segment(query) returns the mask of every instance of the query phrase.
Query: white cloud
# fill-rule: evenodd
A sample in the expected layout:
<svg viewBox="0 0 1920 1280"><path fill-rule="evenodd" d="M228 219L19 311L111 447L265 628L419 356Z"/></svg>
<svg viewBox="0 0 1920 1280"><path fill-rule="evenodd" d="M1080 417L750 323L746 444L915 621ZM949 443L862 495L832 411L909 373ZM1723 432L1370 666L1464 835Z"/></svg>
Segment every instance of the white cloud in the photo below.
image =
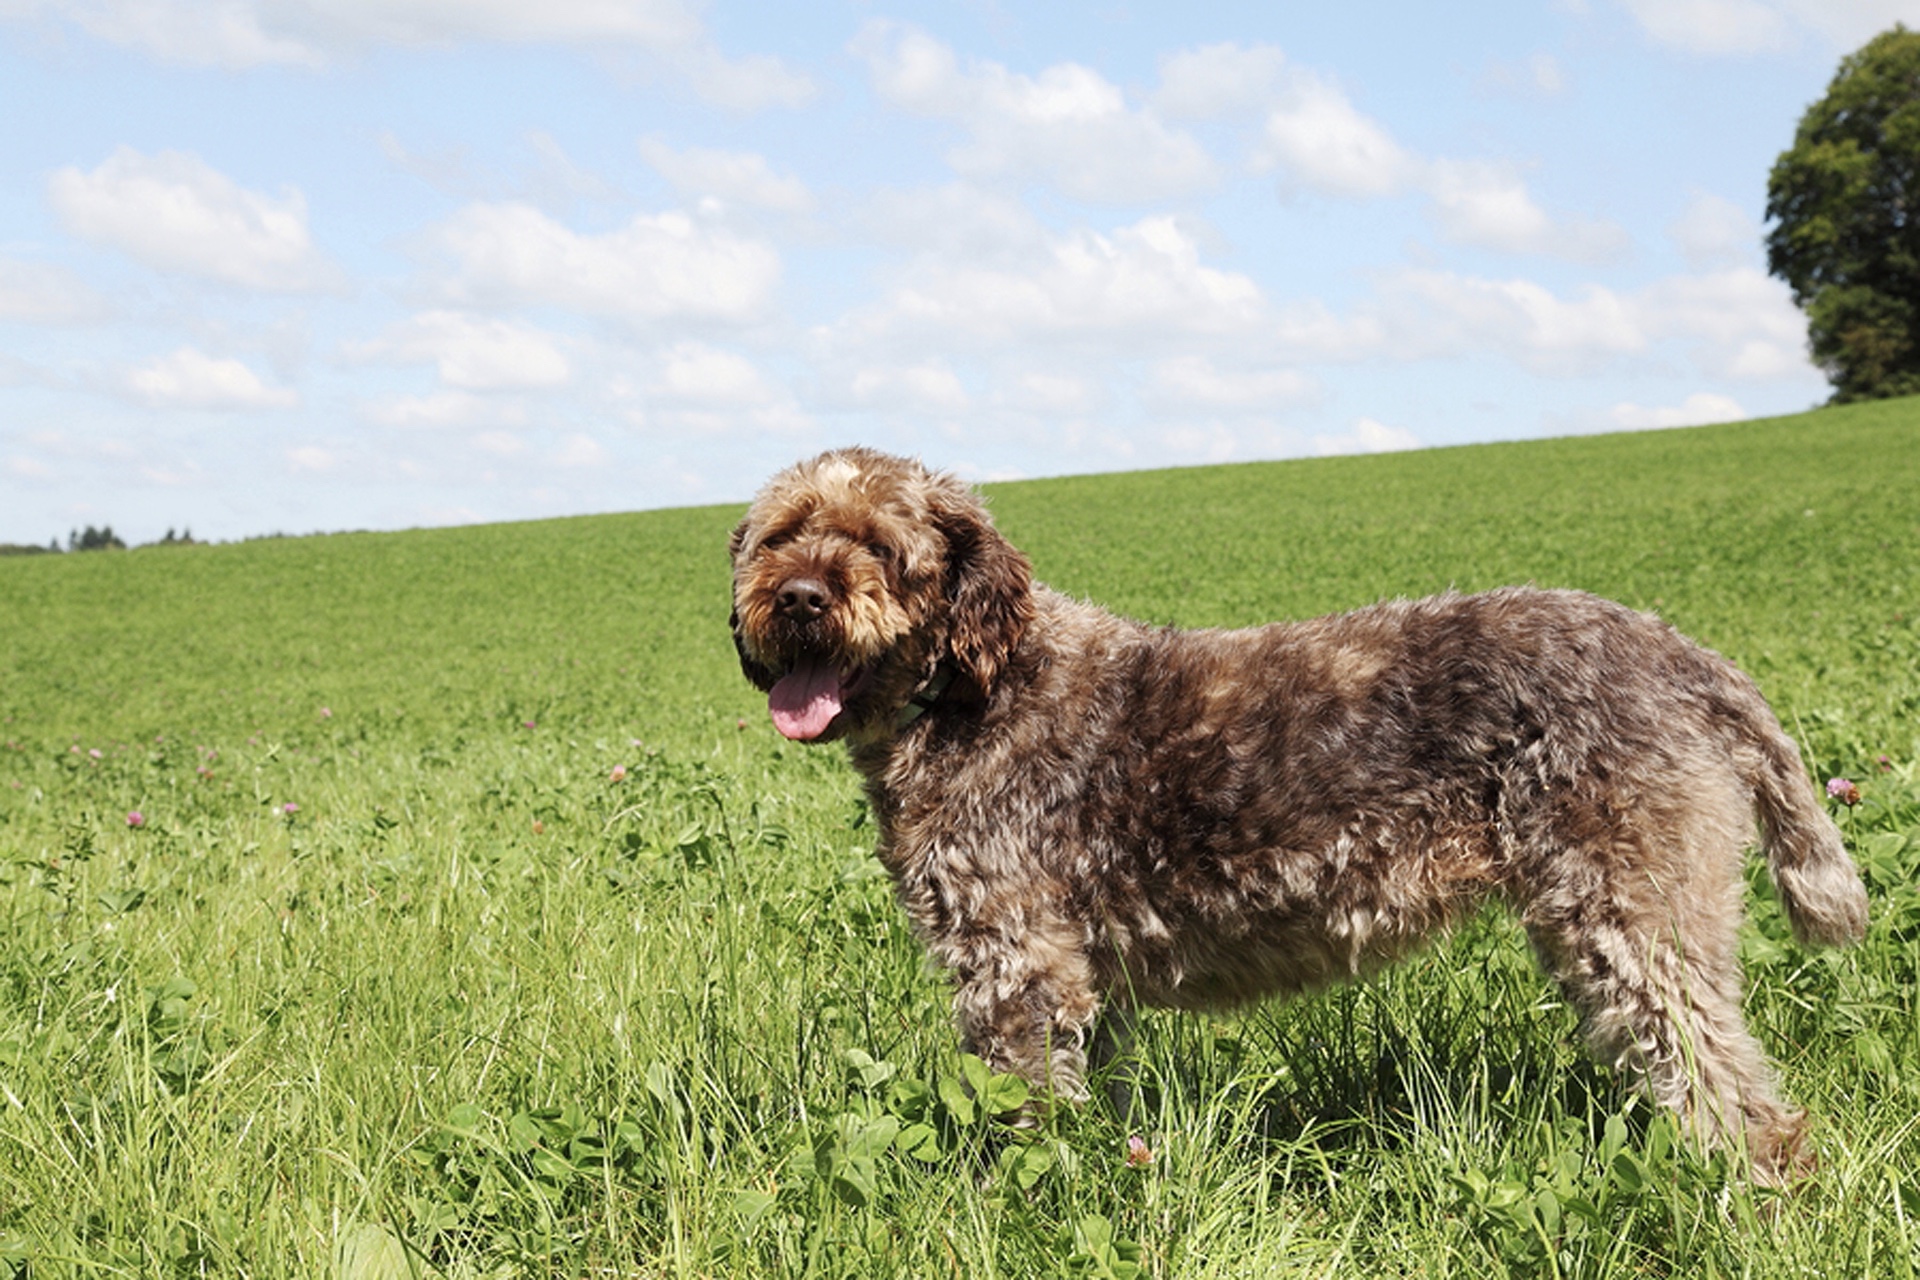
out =
<svg viewBox="0 0 1920 1280"><path fill-rule="evenodd" d="M1243 455L1242 442L1237 434L1224 423L1178 423L1158 432L1158 443L1176 457L1184 461L1213 464L1230 462Z"/></svg>
<svg viewBox="0 0 1920 1280"><path fill-rule="evenodd" d="M182 347L169 355L158 358L125 374L123 386L133 397L155 408L223 411L290 408L298 402L294 390L268 386L249 367L237 359L212 357L192 347Z"/></svg>
<svg viewBox="0 0 1920 1280"><path fill-rule="evenodd" d="M777 397L754 364L740 354L692 342L681 342L662 353L657 377L648 389L654 394L677 401L713 405L754 406L768 404Z"/></svg>
<svg viewBox="0 0 1920 1280"><path fill-rule="evenodd" d="M347 0L23 0L13 2L25 16L64 20L93 36L169 63L242 69L273 65L321 66L381 46L440 48L464 43L545 44L637 51L685 82L707 101L740 110L803 105L817 93L812 81L769 55L729 58L713 43L693 4L683 0Z"/></svg>
<svg viewBox="0 0 1920 1280"><path fill-rule="evenodd" d="M773 107L797 109L815 100L818 91L810 77L791 70L780 59L766 55L749 55L730 59L705 40L671 54L669 65L687 80L703 99L736 111L751 112Z"/></svg>
<svg viewBox="0 0 1920 1280"><path fill-rule="evenodd" d="M1755 379L1807 376L1811 371L1806 352L1806 323L1785 284L1754 267L1738 267L1716 272L1669 277L1638 293L1634 303L1648 334L1691 342L1696 359L1705 371L1716 376Z"/></svg>
<svg viewBox="0 0 1920 1280"><path fill-rule="evenodd" d="M1851 50L1900 21L1911 27L1920 25L1920 14L1912 0L1783 0L1782 7L1800 22L1820 33L1834 48Z"/></svg>
<svg viewBox="0 0 1920 1280"><path fill-rule="evenodd" d="M1337 435L1319 434L1314 435L1315 452L1321 456L1380 453L1422 448L1422 442L1412 432L1384 424L1370 418L1359 418L1349 432Z"/></svg>
<svg viewBox="0 0 1920 1280"><path fill-rule="evenodd" d="M1740 421L1750 416L1738 402L1727 396L1710 393L1694 393L1678 406L1650 408L1627 402L1615 405L1608 416L1614 428L1624 430L1639 430Z"/></svg>
<svg viewBox="0 0 1920 1280"><path fill-rule="evenodd" d="M871 193L858 213L861 233L879 243L929 251L945 257L982 262L1012 262L1045 247L1049 235L1029 207L1018 199L985 191L969 183L957 182L929 188L883 189Z"/></svg>
<svg viewBox="0 0 1920 1280"><path fill-rule="evenodd" d="M970 399L959 377L942 361L929 361L915 365L866 367L855 373L849 384L853 399L863 406L891 408L909 411L953 412L967 408Z"/></svg>
<svg viewBox="0 0 1920 1280"><path fill-rule="evenodd" d="M1497 352L1547 377L1586 375L1621 359L1689 356L1700 371L1715 378L1782 379L1814 376L1805 354L1805 322L1784 286L1752 266L1715 272L1670 276L1629 293L1590 283L1562 294L1526 278L1491 279L1435 270L1406 270L1380 278L1375 293L1343 316L1314 301L1291 304L1264 331L1276 356L1293 360L1385 360L1396 363Z"/></svg>
<svg viewBox="0 0 1920 1280"><path fill-rule="evenodd" d="M706 196L781 212L804 213L814 208L814 199L803 183L795 177L776 175L762 155L701 148L677 150L656 137L641 138L639 148L644 158L680 192L698 197Z"/></svg>
<svg viewBox="0 0 1920 1280"><path fill-rule="evenodd" d="M852 327L874 336L910 329L947 339L994 343L1103 336L1151 346L1173 335L1245 333L1266 314L1261 290L1249 277L1203 265L1197 243L1171 218L1155 216L1105 234L1082 230L1055 238L1025 261L1001 266L956 265L944 259L920 260L882 304L852 318Z"/></svg>
<svg viewBox="0 0 1920 1280"><path fill-rule="evenodd" d="M1406 357L1490 350L1500 350L1536 372L1555 374L1585 373L1608 359L1644 351L1649 341L1632 300L1599 285L1586 285L1575 298L1562 298L1538 283L1524 279L1492 280L1436 271L1406 271L1387 283L1388 340Z"/></svg>
<svg viewBox="0 0 1920 1280"><path fill-rule="evenodd" d="M1682 214L1669 228L1669 233L1689 263L1696 268L1724 266L1753 261L1761 241L1759 228L1745 210L1730 200L1708 193L1696 193Z"/></svg>
<svg viewBox="0 0 1920 1280"><path fill-rule="evenodd" d="M1564 92L1567 87L1566 73L1557 59L1550 53L1538 51L1517 62L1491 60L1482 76L1481 83L1487 89L1530 97L1554 97Z"/></svg>
<svg viewBox="0 0 1920 1280"><path fill-rule="evenodd" d="M1209 119L1258 110L1279 94L1287 61L1279 48L1271 45L1242 46L1231 43L1220 43L1182 51L1160 60L1160 84L1149 101L1165 117L1180 119Z"/></svg>
<svg viewBox="0 0 1920 1280"><path fill-rule="evenodd" d="M781 270L778 253L768 244L704 225L679 212L636 217L623 229L603 234L579 234L524 203L470 204L429 235L430 243L455 261L455 270L443 287L452 300L487 304L548 305L639 322L685 319L742 322L758 318L768 307Z"/></svg>
<svg viewBox="0 0 1920 1280"><path fill-rule="evenodd" d="M739 353L685 340L659 352L654 375L644 390L650 405L645 421L678 433L716 434L744 428L778 431L798 430L811 424L787 391L770 383L753 362Z"/></svg>
<svg viewBox="0 0 1920 1280"><path fill-rule="evenodd" d="M57 171L49 182L49 195L67 230L85 239L113 246L155 270L184 273L245 288L277 292L302 292L338 288L341 276L313 245L308 231L305 199L297 189L284 186L277 198L243 188L192 154L167 150L149 157L123 145L91 173L71 167Z"/></svg>
<svg viewBox="0 0 1920 1280"><path fill-rule="evenodd" d="M499 430L481 432L472 438L472 444L482 451L498 457L513 457L524 453L527 446L521 438L510 432Z"/></svg>
<svg viewBox="0 0 1920 1280"><path fill-rule="evenodd" d="M1184 356L1157 362L1152 371L1152 395L1162 402L1222 409L1265 410L1295 406L1312 400L1319 394L1319 385L1313 378L1293 370L1221 370L1206 356Z"/></svg>
<svg viewBox="0 0 1920 1280"><path fill-rule="evenodd" d="M459 390L449 390L422 395L395 396L365 402L359 407L360 416L373 425L404 429L472 428L487 425L518 425L526 419L523 406Z"/></svg>
<svg viewBox="0 0 1920 1280"><path fill-rule="evenodd" d="M435 364L441 381L448 386L470 390L528 389L564 385L571 377L571 365L551 335L526 324L437 309L419 314L371 342L348 344L346 356L356 360Z"/></svg>
<svg viewBox="0 0 1920 1280"><path fill-rule="evenodd" d="M534 202L549 208L566 208L580 200L615 202L621 198L618 189L605 178L579 165L549 132L530 128L523 136L534 157L522 180L522 192ZM404 162L405 152L389 134L381 138L382 151L391 157Z"/></svg>
<svg viewBox="0 0 1920 1280"><path fill-rule="evenodd" d="M276 64L321 65L334 51L376 44L443 45L465 40L511 43L588 43L614 41L675 48L699 37L700 22L680 0L547 0L535 5L512 0L282 0L45 0L32 8L46 16L67 19L97 38L143 51L165 62L237 68Z"/></svg>
<svg viewBox="0 0 1920 1280"><path fill-rule="evenodd" d="M1388 329L1380 307L1367 304L1342 317L1317 298L1292 301L1281 307L1267 333L1275 351L1297 360L1352 361L1381 352L1389 346Z"/></svg>
<svg viewBox="0 0 1920 1280"><path fill-rule="evenodd" d="M1417 190L1426 196L1441 236L1452 241L1514 254L1546 254L1587 262L1617 257L1628 243L1624 231L1606 222L1552 216L1536 202L1514 165L1502 161L1423 158L1405 149L1383 125L1357 109L1337 83L1305 68L1283 68L1277 49L1212 46L1162 64L1174 101L1195 112L1241 106L1261 92L1271 99L1254 159L1257 168L1279 168L1282 193L1305 191L1345 199L1378 199ZM1209 97L1210 83L1222 86Z"/></svg>
<svg viewBox="0 0 1920 1280"><path fill-rule="evenodd" d="M57 267L0 256L0 320L42 325L86 324L103 320L110 314L110 307L94 291L69 272Z"/></svg>
<svg viewBox="0 0 1920 1280"><path fill-rule="evenodd" d="M292 447L287 450L287 457L296 469L317 472L326 472L332 470L339 462L338 454L319 446L308 445Z"/></svg>
<svg viewBox="0 0 1920 1280"><path fill-rule="evenodd" d="M1430 188L1443 232L1456 240L1498 248L1532 247L1544 241L1552 229L1547 216L1532 199L1519 177L1503 166L1484 162L1441 161L1431 165Z"/></svg>
<svg viewBox="0 0 1920 1280"><path fill-rule="evenodd" d="M678 47L696 39L702 30L698 17L683 0L544 0L532 4L519 0L331 0L278 0L277 9L294 21L371 44L437 45L469 40L509 43L628 43L646 46Z"/></svg>
<svg viewBox="0 0 1920 1280"><path fill-rule="evenodd" d="M1756 0L1620 0L1645 33L1657 43L1695 53L1718 54L1747 54L1782 48L1788 41L1789 25L1776 6Z"/></svg>
<svg viewBox="0 0 1920 1280"><path fill-rule="evenodd" d="M1281 167L1285 184L1341 197L1380 197L1402 190L1416 175L1415 161L1382 127L1356 109L1337 84L1307 70L1296 71L1265 123L1261 161Z"/></svg>
<svg viewBox="0 0 1920 1280"><path fill-rule="evenodd" d="M431 153L416 151L391 130L381 130L375 136L375 142L382 155L395 169L413 176L438 191L459 198L470 198L489 190L489 182L475 172L470 158L464 148L450 148Z"/></svg>
<svg viewBox="0 0 1920 1280"><path fill-rule="evenodd" d="M1794 345L1755 337L1744 341L1731 351L1721 353L1719 359L1702 361L1702 366L1710 372L1719 372L1730 378L1755 381L1796 378L1805 379L1815 375L1816 371L1804 342Z"/></svg>
<svg viewBox="0 0 1920 1280"><path fill-rule="evenodd" d="M1069 415L1087 413L1103 399L1103 387L1092 379L1064 373L1047 371L1018 375L1000 398L1003 403L1014 408L1047 415Z"/></svg>
<svg viewBox="0 0 1920 1280"><path fill-rule="evenodd" d="M1076 63L1058 63L1030 77L989 61L962 68L952 49L923 33L886 21L869 22L850 47L867 62L876 91L894 106L925 116L956 121L968 135L966 142L948 152L947 160L960 174L979 179L1025 179L1046 182L1072 197L1093 202L1125 204L1160 200L1197 191L1215 181L1216 170L1206 152L1192 136L1166 125L1152 107L1130 108L1121 89L1092 69Z"/></svg>
<svg viewBox="0 0 1920 1280"><path fill-rule="evenodd" d="M1850 51L1898 22L1913 26L1920 17L1913 0L1619 0L1625 10L1653 43L1689 53L1722 56L1765 54L1795 47L1810 35L1833 50Z"/></svg>
<svg viewBox="0 0 1920 1280"><path fill-rule="evenodd" d="M575 433L566 438L552 456L552 462L556 465L568 468L584 468L605 466L609 456L605 448L593 437L580 433Z"/></svg>
<svg viewBox="0 0 1920 1280"><path fill-rule="evenodd" d="M457 200L490 199L522 201L558 214L584 202L608 205L622 204L627 198L613 181L577 162L550 132L531 128L521 132L523 148L510 167L502 169L480 164L464 146L444 147L432 151L416 150L392 130L379 130L373 138L381 154L395 169L408 175Z"/></svg>
<svg viewBox="0 0 1920 1280"><path fill-rule="evenodd" d="M1628 246L1625 233L1613 225L1575 220L1554 220L1534 201L1523 180L1508 166L1492 162L1439 160L1424 166L1423 184L1432 199L1434 215L1443 235L1457 242L1518 254L1548 254L1572 259L1598 261L1614 257Z"/></svg>
<svg viewBox="0 0 1920 1280"><path fill-rule="evenodd" d="M267 65L317 65L323 60L318 50L300 39L271 33L262 26L258 0L43 0L38 5L28 0L27 13L67 19L92 36L117 45L138 49L162 61L191 65L239 68Z"/></svg>

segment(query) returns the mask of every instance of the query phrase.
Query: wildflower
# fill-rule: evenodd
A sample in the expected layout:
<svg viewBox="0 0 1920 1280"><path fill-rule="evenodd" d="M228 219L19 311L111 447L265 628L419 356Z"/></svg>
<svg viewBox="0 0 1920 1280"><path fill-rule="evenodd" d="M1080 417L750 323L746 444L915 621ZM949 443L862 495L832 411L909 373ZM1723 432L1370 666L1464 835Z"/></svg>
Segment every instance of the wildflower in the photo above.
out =
<svg viewBox="0 0 1920 1280"><path fill-rule="evenodd" d="M299 811L299 807L296 803L288 801L281 806L281 811L284 815L291 816Z"/></svg>
<svg viewBox="0 0 1920 1280"><path fill-rule="evenodd" d="M1884 773L1892 771L1894 762L1889 755L1883 753L1877 757L1877 766L1879 771Z"/></svg>
<svg viewBox="0 0 1920 1280"><path fill-rule="evenodd" d="M332 718L333 713L329 707L323 706L319 709L319 718L324 719Z"/></svg>
<svg viewBox="0 0 1920 1280"><path fill-rule="evenodd" d="M139 828L145 825L145 818L139 810L129 811L126 817L126 823L131 828Z"/></svg>
<svg viewBox="0 0 1920 1280"><path fill-rule="evenodd" d="M749 727L749 723L747 719L743 718L738 718L736 724L737 729L744 730Z"/></svg>
<svg viewBox="0 0 1920 1280"><path fill-rule="evenodd" d="M531 719L522 721L522 727L528 730L533 730L536 726L536 721Z"/></svg>
<svg viewBox="0 0 1920 1280"><path fill-rule="evenodd" d="M623 781L627 775L627 768L622 764L616 764L609 773L609 781L616 783Z"/></svg>
<svg viewBox="0 0 1920 1280"><path fill-rule="evenodd" d="M1844 777L1837 777L1829 780L1826 786L1827 795L1850 807L1858 804L1862 798L1859 786Z"/></svg>
<svg viewBox="0 0 1920 1280"><path fill-rule="evenodd" d="M87 755L93 759L98 760L103 758L103 753L99 748L88 749Z"/></svg>
<svg viewBox="0 0 1920 1280"><path fill-rule="evenodd" d="M1154 1153L1145 1140L1138 1135L1129 1135L1126 1144L1125 1164L1131 1168L1145 1168L1153 1163Z"/></svg>

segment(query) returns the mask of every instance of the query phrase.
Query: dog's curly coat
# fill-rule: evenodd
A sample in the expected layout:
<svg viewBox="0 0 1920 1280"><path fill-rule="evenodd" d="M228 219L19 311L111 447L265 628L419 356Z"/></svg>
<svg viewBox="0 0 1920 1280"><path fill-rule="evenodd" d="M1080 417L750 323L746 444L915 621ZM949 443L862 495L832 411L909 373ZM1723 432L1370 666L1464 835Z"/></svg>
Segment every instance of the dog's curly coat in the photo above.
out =
<svg viewBox="0 0 1920 1280"><path fill-rule="evenodd" d="M769 481L732 537L734 635L746 676L767 693L775 725L790 739L848 741L880 825L879 853L924 944L954 974L956 1016L967 1046L991 1064L1070 1098L1083 1097L1089 1053L1111 1050L1136 1006L1217 1007L1363 975L1495 896L1516 910L1541 962L1565 991L1597 1056L1632 1073L1707 1144L1743 1145L1758 1178L1784 1181L1809 1162L1803 1115L1778 1099L1770 1069L1742 1022L1735 938L1743 901L1742 855L1757 821L1775 885L1799 938L1819 944L1856 940L1866 925L1865 891L1789 740L1748 677L1655 619L1580 592L1516 589L1385 603L1334 617L1234 631L1161 629L1124 619L1040 586L969 488L916 462L854 447L802 462Z"/></svg>

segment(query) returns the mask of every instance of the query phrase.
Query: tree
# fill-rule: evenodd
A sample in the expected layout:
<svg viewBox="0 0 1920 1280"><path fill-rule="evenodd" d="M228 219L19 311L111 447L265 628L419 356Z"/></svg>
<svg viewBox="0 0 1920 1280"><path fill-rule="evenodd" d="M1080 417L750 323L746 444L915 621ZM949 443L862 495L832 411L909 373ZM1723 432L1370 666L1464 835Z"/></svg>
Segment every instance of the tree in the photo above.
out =
<svg viewBox="0 0 1920 1280"><path fill-rule="evenodd" d="M1897 24L1843 60L1825 96L1810 106L1799 123L1793 145L1779 156L1769 176L1767 216L1774 224L1767 237L1769 270L1788 284L1807 317L1812 357L1834 384L1834 403L1920 393L1920 36Z"/></svg>
<svg viewBox="0 0 1920 1280"><path fill-rule="evenodd" d="M68 547L70 551L82 551L104 549L125 549L125 543L107 526L97 529L89 524L83 533L76 531L70 533Z"/></svg>

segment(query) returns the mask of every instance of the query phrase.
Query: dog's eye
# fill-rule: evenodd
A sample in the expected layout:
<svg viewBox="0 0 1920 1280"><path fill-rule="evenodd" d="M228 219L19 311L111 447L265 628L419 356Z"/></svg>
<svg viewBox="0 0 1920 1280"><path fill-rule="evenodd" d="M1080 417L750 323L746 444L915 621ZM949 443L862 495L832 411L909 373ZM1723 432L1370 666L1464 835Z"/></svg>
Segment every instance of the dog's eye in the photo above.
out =
<svg viewBox="0 0 1920 1280"><path fill-rule="evenodd" d="M883 564L891 563L895 555L894 549L889 545L884 543L874 542L867 544L866 549L875 559Z"/></svg>

